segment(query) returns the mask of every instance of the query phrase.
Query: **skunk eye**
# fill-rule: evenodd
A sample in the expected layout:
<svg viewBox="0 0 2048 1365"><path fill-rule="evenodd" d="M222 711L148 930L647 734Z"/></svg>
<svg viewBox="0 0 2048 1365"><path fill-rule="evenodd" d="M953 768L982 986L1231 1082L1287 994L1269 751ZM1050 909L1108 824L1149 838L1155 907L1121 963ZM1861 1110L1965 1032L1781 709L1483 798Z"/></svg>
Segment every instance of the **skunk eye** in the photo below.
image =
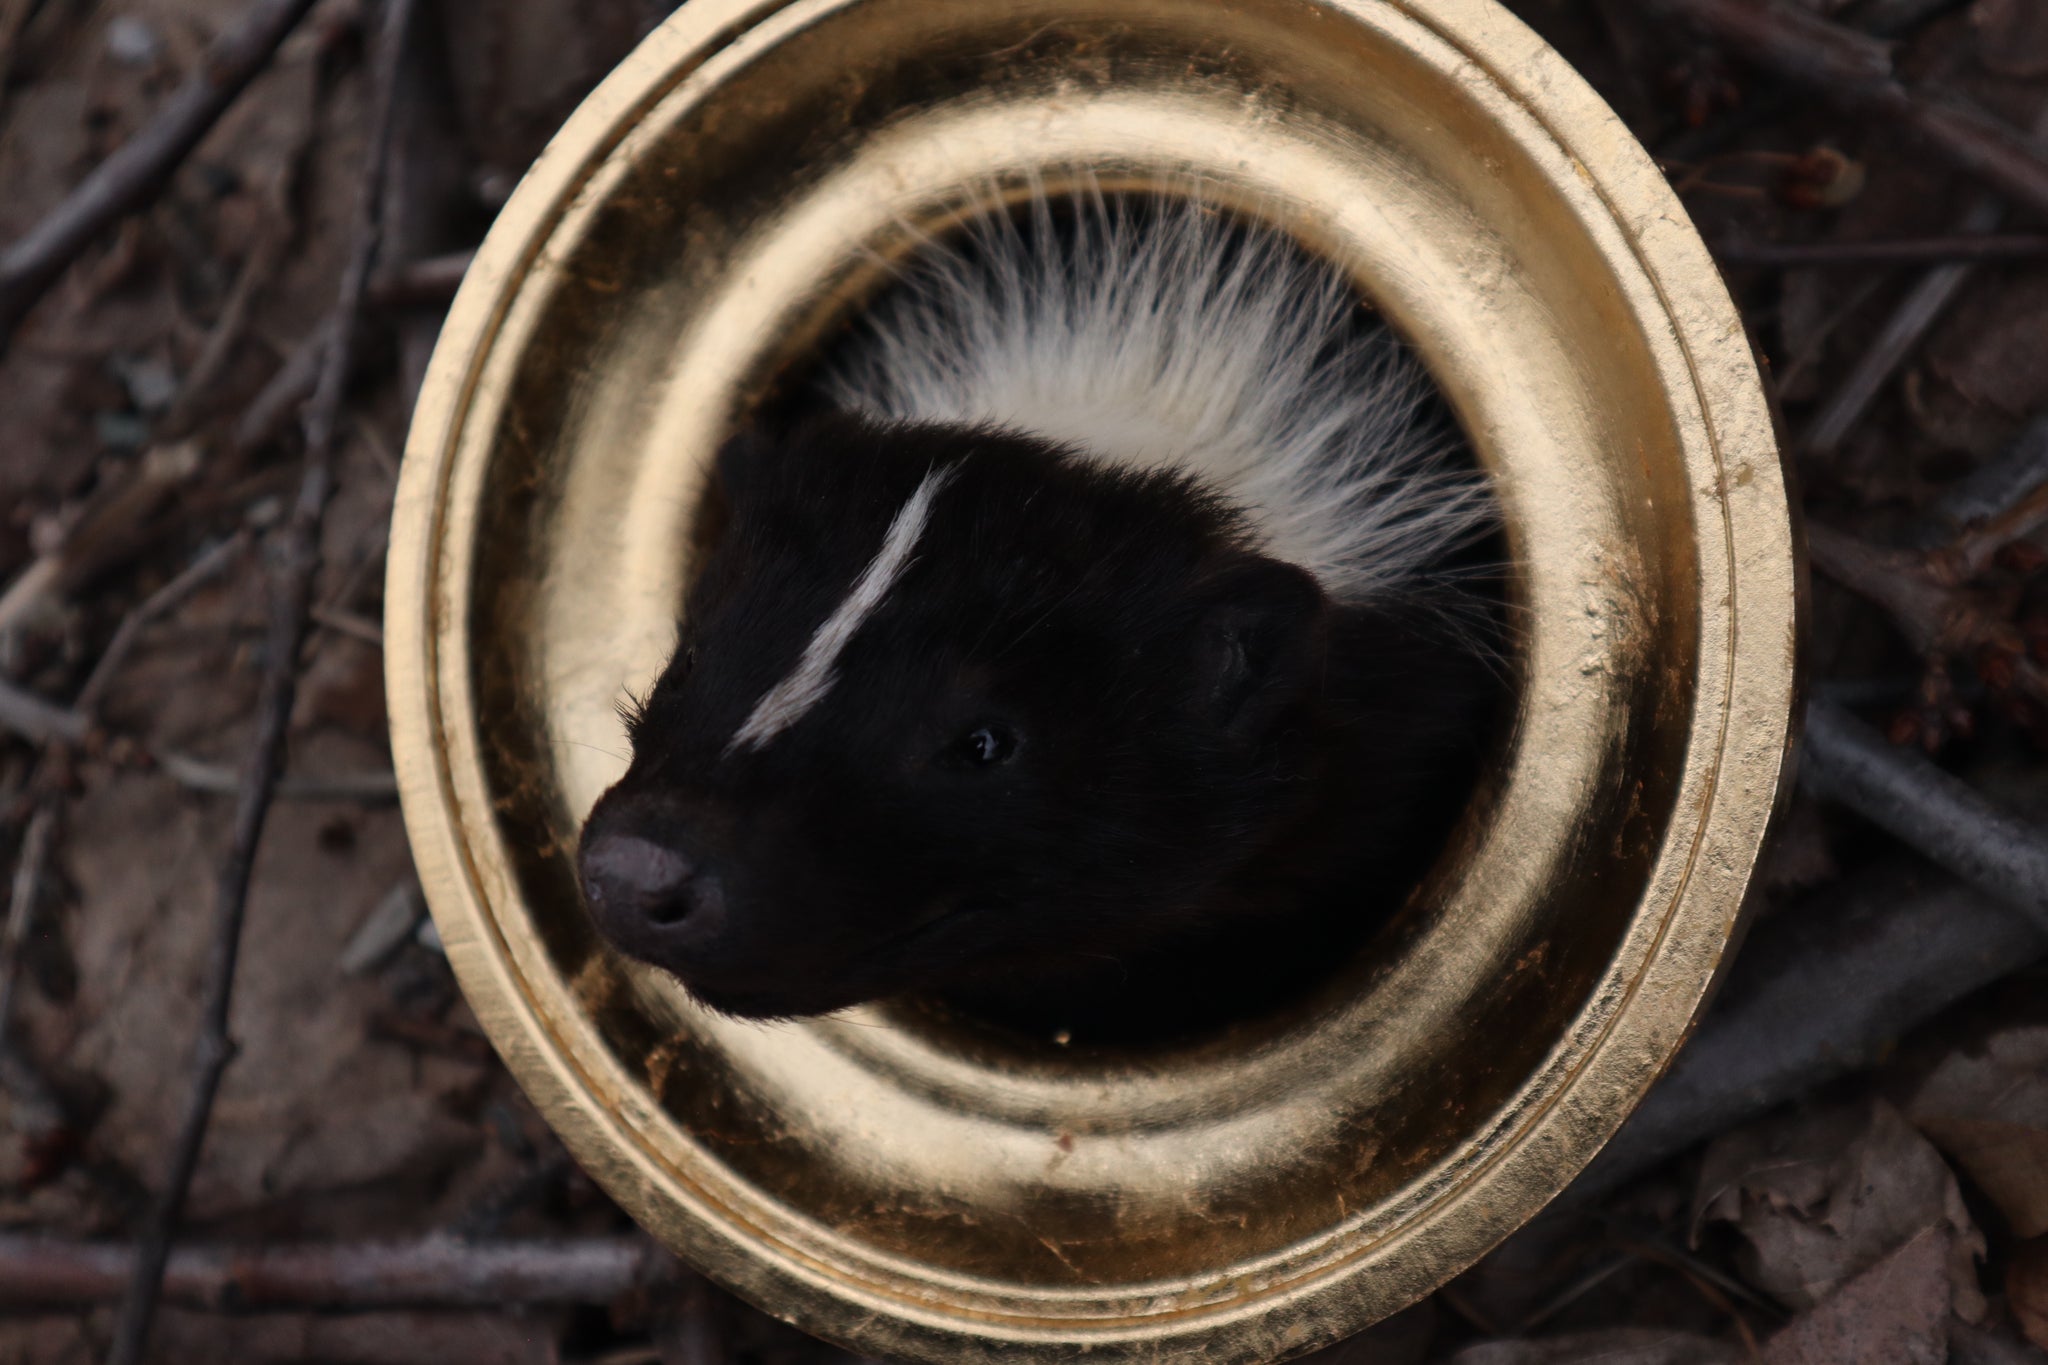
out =
<svg viewBox="0 0 2048 1365"><path fill-rule="evenodd" d="M951 746L950 755L965 765L977 767L991 767L1007 761L1017 749L1017 738L1013 732L1000 724L989 723L977 726L962 736Z"/></svg>

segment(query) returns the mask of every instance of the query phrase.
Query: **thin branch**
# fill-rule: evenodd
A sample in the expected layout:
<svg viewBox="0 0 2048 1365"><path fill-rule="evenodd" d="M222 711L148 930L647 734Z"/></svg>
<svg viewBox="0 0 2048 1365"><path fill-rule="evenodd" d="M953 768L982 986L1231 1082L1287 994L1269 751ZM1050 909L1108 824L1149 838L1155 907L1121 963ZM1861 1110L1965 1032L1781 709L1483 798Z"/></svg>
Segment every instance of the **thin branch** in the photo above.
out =
<svg viewBox="0 0 2048 1365"><path fill-rule="evenodd" d="M383 630L377 623L354 612L322 606L313 608L312 619L322 626L381 649L384 644Z"/></svg>
<svg viewBox="0 0 2048 1365"><path fill-rule="evenodd" d="M1945 89L1910 88L1897 76L1890 44L1829 21L1788 0L1652 0L1645 6L1654 15L1685 24L1736 57L1847 108L1890 121L1958 167L2016 200L2048 211L2048 163L2024 133Z"/></svg>
<svg viewBox="0 0 2048 1365"><path fill-rule="evenodd" d="M1849 22L1858 29L1885 37L1900 37L1946 12L1962 8L1969 0L1867 0L1864 4L1855 7L1848 17Z"/></svg>
<svg viewBox="0 0 2048 1365"><path fill-rule="evenodd" d="M353 248L340 283L331 339L304 418L304 471L295 505L275 544L271 629L256 733L247 759L231 844L219 873L214 937L209 956L206 1003L187 1105L174 1146L169 1171L141 1238L108 1355L109 1365L136 1365L144 1351L170 1249L200 1153L222 1076L234 1053L228 1026L236 964L254 859L281 769L319 551L319 531L331 487L334 438L369 274L376 260L382 186L392 131L396 74L414 14L411 0L388 0L378 41L372 100L373 119L356 211Z"/></svg>
<svg viewBox="0 0 2048 1365"><path fill-rule="evenodd" d="M184 1247L172 1253L163 1270L162 1297L181 1307L216 1312L304 1311L347 1312L409 1308L503 1308L526 1304L604 1304L632 1290L684 1275L674 1260L648 1239L632 1236L471 1243L438 1233L418 1240L243 1248L216 1246ZM118 1298L137 1261L134 1247L6 1233L0 1236L0 1309L77 1309Z"/></svg>
<svg viewBox="0 0 2048 1365"><path fill-rule="evenodd" d="M81 743L92 728L86 718L75 711L44 699L11 683L0 679L0 727L36 744L46 744L54 742Z"/></svg>
<svg viewBox="0 0 2048 1365"><path fill-rule="evenodd" d="M0 95L4 95L7 86L11 80L15 58L22 34L26 29L34 9L33 0L0 0Z"/></svg>
<svg viewBox="0 0 2048 1365"><path fill-rule="evenodd" d="M1845 804L1915 848L1942 867L2030 916L2048 934L2048 838L2037 823L2009 814L1913 750L1891 745L1873 730L1831 702L1816 700L1808 706L1801 778L1815 793Z"/></svg>
<svg viewBox="0 0 2048 1365"><path fill-rule="evenodd" d="M1910 289L1839 384L1808 423L1798 444L1807 452L1824 453L1836 449L1858 423L1884 385L1958 295L1975 268L1971 262L1954 262L1933 267ZM1990 233L2004 221L2005 207L1995 196L1985 196L1970 206L1956 226L1960 234Z"/></svg>
<svg viewBox="0 0 2048 1365"><path fill-rule="evenodd" d="M1902 1034L1973 992L2048 956L2048 932L2009 906L1921 864L1895 862L1877 866L1759 924L1749 935L1716 1004L1671 1067L1615 1137L1559 1201L1580 1207L1671 1157L1816 1087L1882 1061Z"/></svg>
<svg viewBox="0 0 2048 1365"><path fill-rule="evenodd" d="M1809 558L1814 569L1887 610L1917 651L1924 654L1938 650L1955 635L1953 594L1918 571L1925 561L1922 557L1905 552L1880 549L1822 522L1812 521L1807 526Z"/></svg>
<svg viewBox="0 0 2048 1365"><path fill-rule="evenodd" d="M464 250L426 258L401 266L373 281L371 289L371 301L381 307L400 307L418 305L446 305L454 296L474 259L474 251Z"/></svg>
<svg viewBox="0 0 2048 1365"><path fill-rule="evenodd" d="M201 453L197 443L188 440L149 447L130 475L96 495L85 512L54 549L34 560L0 596L0 626L10 626L42 610L51 599L63 595L136 552L152 519L201 469Z"/></svg>
<svg viewBox="0 0 2048 1365"><path fill-rule="evenodd" d="M251 305L258 292L271 277L284 253L284 233L272 226L262 234L245 258L202 348L183 377L172 402L155 429L156 440L177 439L190 433L197 426L200 403L211 389L247 328Z"/></svg>
<svg viewBox="0 0 2048 1365"><path fill-rule="evenodd" d="M0 119L4 116L16 65L30 24L40 4L40 0L0 0Z"/></svg>
<svg viewBox="0 0 2048 1365"><path fill-rule="evenodd" d="M315 0L257 0L207 48L196 73L137 134L107 158L31 230L0 254L0 351L18 323L68 265L109 226L146 203L272 57L288 33L311 8Z"/></svg>
<svg viewBox="0 0 2048 1365"><path fill-rule="evenodd" d="M271 793L276 800L303 801L343 801L375 804L392 802L398 798L397 779L390 769L356 774L317 775L313 774L284 774L277 778ZM243 777L224 765L212 764L172 750L159 750L153 755L162 773L189 790L216 795L239 795L243 788Z"/></svg>
<svg viewBox="0 0 2048 1365"><path fill-rule="evenodd" d="M4 932L0 932L0 1052L9 1048L8 1034L20 970L20 960L42 891L42 885L58 814L58 805L47 798L38 804L24 832L12 881Z"/></svg>
<svg viewBox="0 0 2048 1365"><path fill-rule="evenodd" d="M1985 233L1853 242L1784 243L1726 240L1712 246L1713 254L1723 265L1743 267L1791 268L1901 265L2032 260L2048 257L2048 233Z"/></svg>
<svg viewBox="0 0 2048 1365"><path fill-rule="evenodd" d="M1996 653L2010 673L2010 684L2048 703L2048 671L2029 657L2014 625L2000 615L1986 595L1968 588L1968 579L1984 567L2001 544L2048 517L2048 485L2024 496L2005 511L1969 529L1954 546L1926 554L1877 549L1824 524L1812 521L1807 526L1809 555L1814 568L1884 608L1920 654L1938 659L1957 654Z"/></svg>
<svg viewBox="0 0 2048 1365"><path fill-rule="evenodd" d="M238 533L209 550L138 605L126 615L75 698L72 708L90 723L96 721L99 704L147 626L179 606L219 574L248 548L248 534Z"/></svg>
<svg viewBox="0 0 2048 1365"><path fill-rule="evenodd" d="M1923 520L1914 539L1920 547L1930 550L1957 540L1972 527L2001 517L2048 482L2048 409L2034 416L2006 452L1957 484L1939 499Z"/></svg>
<svg viewBox="0 0 2048 1365"><path fill-rule="evenodd" d="M1602 1260L1524 1316L1513 1330L1513 1335L1521 1336L1535 1329L1567 1309L1601 1284L1634 1265L1639 1258L1633 1251L1625 1250Z"/></svg>
<svg viewBox="0 0 2048 1365"><path fill-rule="evenodd" d="M0 680L0 726L36 743L82 744L96 727L98 704L147 624L176 607L218 573L247 546L247 536L238 535L213 548L131 611L124 619L70 707L61 706Z"/></svg>

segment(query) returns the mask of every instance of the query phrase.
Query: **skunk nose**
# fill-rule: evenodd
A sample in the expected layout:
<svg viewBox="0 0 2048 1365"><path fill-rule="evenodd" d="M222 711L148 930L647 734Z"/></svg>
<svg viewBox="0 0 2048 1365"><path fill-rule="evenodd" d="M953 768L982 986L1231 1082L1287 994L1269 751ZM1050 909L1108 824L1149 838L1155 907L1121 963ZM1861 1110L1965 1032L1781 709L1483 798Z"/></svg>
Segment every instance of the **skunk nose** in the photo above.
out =
<svg viewBox="0 0 2048 1365"><path fill-rule="evenodd" d="M619 947L633 955L657 959L714 933L724 908L719 882L680 850L628 833L603 833L586 843L579 854L579 877L598 928Z"/></svg>

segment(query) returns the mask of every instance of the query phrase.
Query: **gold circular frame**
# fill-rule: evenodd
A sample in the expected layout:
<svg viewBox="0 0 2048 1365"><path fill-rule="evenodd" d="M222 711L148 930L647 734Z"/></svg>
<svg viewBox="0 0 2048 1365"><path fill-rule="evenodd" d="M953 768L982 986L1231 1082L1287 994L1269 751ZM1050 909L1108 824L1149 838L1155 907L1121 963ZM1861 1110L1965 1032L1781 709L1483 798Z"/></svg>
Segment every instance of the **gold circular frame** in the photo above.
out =
<svg viewBox="0 0 2048 1365"><path fill-rule="evenodd" d="M435 352L407 448L390 553L386 639L394 748L421 879L460 981L505 1060L584 1166L663 1242L769 1311L861 1350L925 1361L1277 1359L1335 1340L1429 1292L1533 1214L1593 1156L1673 1054L1717 975L1786 767L1794 692L1797 564L1772 429L1739 319L1684 213L1650 160L1564 61L1487 0L691 0L590 97L530 172L478 255ZM969 199L1077 168L1118 184L1200 183L1341 264L1423 355L1501 490L1525 613L1519 708L1493 779L1393 933L1345 979L1286 1017L1174 1052L1086 1056L1021 1052L889 1009L768 1027L711 1017L664 980L601 949L583 920L568 858L582 814L624 764L613 699L661 665L686 573L688 511L719 435L881 285L889 258Z"/></svg>

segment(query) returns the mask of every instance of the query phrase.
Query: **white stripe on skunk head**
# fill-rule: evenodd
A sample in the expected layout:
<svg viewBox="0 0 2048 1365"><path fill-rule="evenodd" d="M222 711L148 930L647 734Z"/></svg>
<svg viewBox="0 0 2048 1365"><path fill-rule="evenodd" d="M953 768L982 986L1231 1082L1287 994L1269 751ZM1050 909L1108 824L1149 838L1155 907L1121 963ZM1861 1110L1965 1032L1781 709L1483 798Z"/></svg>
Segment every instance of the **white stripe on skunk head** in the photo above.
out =
<svg viewBox="0 0 2048 1365"><path fill-rule="evenodd" d="M1036 192L1024 217L993 210L970 218L961 237L919 254L825 386L842 407L886 418L996 424L1052 439L1089 458L1188 474L1247 513L1268 553L1308 570L1336 601L1358 603L1419 587L1447 555L1489 530L1495 516L1483 476L1459 463L1460 435L1436 411L1433 386L1421 364L1384 325L1361 325L1359 298L1342 273L1274 233L1248 228L1192 195L1138 211L1090 186L1076 197L1073 222L1058 224L1047 196Z"/></svg>
<svg viewBox="0 0 2048 1365"><path fill-rule="evenodd" d="M934 500L957 471L957 466L932 469L893 517L876 557L867 565L844 600L817 629L793 671L762 697L726 746L726 753L758 748L802 718L825 696L834 682L837 659L863 623L873 614L910 562L927 523Z"/></svg>
<svg viewBox="0 0 2048 1365"><path fill-rule="evenodd" d="M702 1004L751 1019L810 1014L921 991L1036 1031L1056 1021L1086 1037L1163 1036L1317 981L1401 905L1468 796L1501 688L1494 617L1458 574L1487 523L1484 481L1461 465L1455 431L1418 364L1362 308L1344 280L1291 245L1190 203L1090 196L1067 217L1042 197L1021 216L987 216L929 252L873 310L874 328L835 349L837 406L767 415L725 446L700 511L701 560L684 605L675 655L630 719L631 764L586 819L576 865L595 929L618 951L674 975Z"/></svg>

